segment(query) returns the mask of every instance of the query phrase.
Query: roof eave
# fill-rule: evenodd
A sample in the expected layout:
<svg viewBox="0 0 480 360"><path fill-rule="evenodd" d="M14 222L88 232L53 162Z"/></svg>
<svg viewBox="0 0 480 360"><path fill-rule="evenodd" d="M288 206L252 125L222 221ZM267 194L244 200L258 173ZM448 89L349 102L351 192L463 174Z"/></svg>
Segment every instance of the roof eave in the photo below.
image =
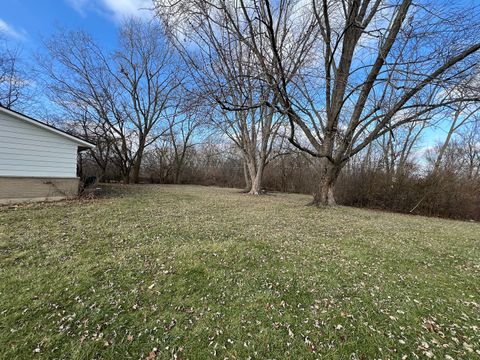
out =
<svg viewBox="0 0 480 360"><path fill-rule="evenodd" d="M13 110L0 106L0 112L4 112L6 114L27 122L35 126L39 127L56 134L64 137L77 144L80 150L81 151L95 148L95 145L91 143L67 133L52 126L30 117Z"/></svg>

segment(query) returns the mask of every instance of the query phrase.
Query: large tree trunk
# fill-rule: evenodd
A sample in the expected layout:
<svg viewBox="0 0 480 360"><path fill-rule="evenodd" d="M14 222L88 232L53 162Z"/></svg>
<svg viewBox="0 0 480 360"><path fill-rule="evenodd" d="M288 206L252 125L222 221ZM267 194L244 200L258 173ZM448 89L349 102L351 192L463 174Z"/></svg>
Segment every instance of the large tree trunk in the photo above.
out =
<svg viewBox="0 0 480 360"><path fill-rule="evenodd" d="M133 169L133 183L138 184L139 182L140 169L141 163L141 159L140 154L137 160L134 164Z"/></svg>
<svg viewBox="0 0 480 360"><path fill-rule="evenodd" d="M181 169L181 165L180 164L176 164L175 166L174 175L174 184L179 184L180 182Z"/></svg>
<svg viewBox="0 0 480 360"><path fill-rule="evenodd" d="M134 164L133 169L133 183L137 184L139 183L139 179L141 166L142 158L143 158L144 146L143 144L140 144L137 155L137 158Z"/></svg>
<svg viewBox="0 0 480 360"><path fill-rule="evenodd" d="M104 182L105 178L106 171L106 167L99 167L99 169L97 175L97 182L100 183Z"/></svg>
<svg viewBox="0 0 480 360"><path fill-rule="evenodd" d="M317 206L332 206L336 205L334 194L334 188L340 172L341 166L337 164L334 164L327 159L324 158L320 160L319 173L319 178L317 187L313 194L313 200L311 204Z"/></svg>
<svg viewBox="0 0 480 360"><path fill-rule="evenodd" d="M144 136L140 136L138 149L137 152L136 159L133 165L133 172L132 177L133 183L138 184L139 182L141 165L145 148L146 140Z"/></svg>
<svg viewBox="0 0 480 360"><path fill-rule="evenodd" d="M252 159L247 159L247 164L248 172L250 180L250 188L248 192L248 194L257 195L260 193L253 187L255 186L258 188L259 185L258 182L255 184L255 180L257 179L256 172L257 172L254 160Z"/></svg>
<svg viewBox="0 0 480 360"><path fill-rule="evenodd" d="M263 176L264 164L260 161L256 164L254 159L246 159L247 164L248 174L250 181L250 188L247 194L254 195L260 195L261 193Z"/></svg>
<svg viewBox="0 0 480 360"><path fill-rule="evenodd" d="M260 164L257 169L256 173L254 177L252 177L251 190L250 188L249 194L256 195L260 195L262 190L263 169L263 165L261 164Z"/></svg>

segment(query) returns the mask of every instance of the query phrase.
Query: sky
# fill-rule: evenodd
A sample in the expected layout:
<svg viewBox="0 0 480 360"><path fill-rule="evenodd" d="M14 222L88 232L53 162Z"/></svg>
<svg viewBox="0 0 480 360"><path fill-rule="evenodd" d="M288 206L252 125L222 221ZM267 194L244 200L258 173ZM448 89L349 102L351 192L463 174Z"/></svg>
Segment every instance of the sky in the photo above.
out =
<svg viewBox="0 0 480 360"><path fill-rule="evenodd" d="M146 9L151 7L151 0L0 0L0 30L6 37L10 45L20 49L25 58L32 58L36 51L41 51L42 40L47 38L64 28L88 31L101 44L108 47L115 45L118 26L125 17L133 16L150 17L150 12Z"/></svg>
<svg viewBox="0 0 480 360"><path fill-rule="evenodd" d="M81 30L89 33L103 49L114 49L117 44L117 33L122 21L126 18L134 16L151 20L152 12L147 9L152 7L152 0L0 0L0 31L1 39L6 41L8 48L19 52L21 61L25 68L33 70L37 68L37 55L42 55L45 51L43 43L54 35L64 30ZM33 102L36 105L22 110L27 114L47 122L51 121L50 114L55 108L54 104L46 97L45 93L38 89L33 81L31 85L35 98Z"/></svg>
<svg viewBox="0 0 480 360"><path fill-rule="evenodd" d="M35 54L43 52L42 42L63 29L76 30L83 30L91 34L101 46L108 49L116 46L118 28L124 18L134 16L141 17L147 19L153 15L148 10L152 5L151 0L0 0L0 31L6 38L10 47L20 50L23 59L28 63L35 66ZM427 134L426 139L427 146L431 146L439 138L443 137L442 131ZM48 107L48 100L42 99L42 106ZM468 2L473 0L460 0ZM36 116L41 114L29 114Z"/></svg>

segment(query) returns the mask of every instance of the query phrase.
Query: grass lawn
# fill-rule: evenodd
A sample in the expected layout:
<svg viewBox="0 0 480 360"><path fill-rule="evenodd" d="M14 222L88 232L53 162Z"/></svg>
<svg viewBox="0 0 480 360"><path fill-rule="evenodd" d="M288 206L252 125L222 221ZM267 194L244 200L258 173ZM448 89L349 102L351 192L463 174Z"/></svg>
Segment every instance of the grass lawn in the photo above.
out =
<svg viewBox="0 0 480 360"><path fill-rule="evenodd" d="M96 200L27 205L15 209L1 208L0 213L0 359L206 359L210 358L229 359L406 359L425 358L448 359L480 359L480 224L401 215L343 207L320 209L304 206L310 197L278 194L257 197L240 194L238 190L187 186L110 186L106 197Z"/></svg>

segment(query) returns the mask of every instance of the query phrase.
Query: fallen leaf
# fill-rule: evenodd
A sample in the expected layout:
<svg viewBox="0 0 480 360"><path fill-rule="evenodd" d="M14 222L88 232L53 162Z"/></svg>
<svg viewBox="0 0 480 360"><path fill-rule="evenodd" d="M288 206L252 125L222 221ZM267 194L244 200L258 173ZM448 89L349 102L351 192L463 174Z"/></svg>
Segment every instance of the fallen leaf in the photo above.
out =
<svg viewBox="0 0 480 360"><path fill-rule="evenodd" d="M157 354L157 348L153 348L153 349L149 354L146 359L147 360L154 360L156 358Z"/></svg>

